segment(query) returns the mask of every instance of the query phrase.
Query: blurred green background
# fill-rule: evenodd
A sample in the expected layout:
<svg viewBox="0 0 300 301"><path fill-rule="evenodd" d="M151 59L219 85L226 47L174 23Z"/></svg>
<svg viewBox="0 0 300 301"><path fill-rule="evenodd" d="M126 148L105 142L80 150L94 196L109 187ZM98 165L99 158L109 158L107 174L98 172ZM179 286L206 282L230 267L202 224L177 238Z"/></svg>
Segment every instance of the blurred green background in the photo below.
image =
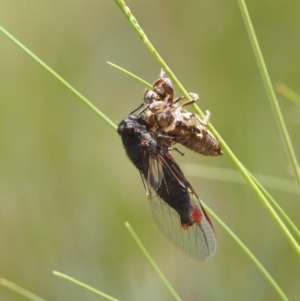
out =
<svg viewBox="0 0 300 301"><path fill-rule="evenodd" d="M278 295L249 259L215 221L219 249L216 256L208 262L194 261L178 250L162 235L154 222L139 174L126 157L118 135L54 78L3 35L0 36L0 275L49 300L97 300L102 299L51 274L53 270L63 272L122 300L173 300L141 253L124 226L125 220L130 222L159 266L183 300L279 300ZM212 123L249 171L291 179L291 170L236 1L190 1L168 0L136 1L130 0L128 4L149 38L187 90L201 94L200 106L202 110L209 109L212 113ZM144 86L109 66L106 61L120 65L152 83L158 76L160 68L113 1L22 1L0 0L0 19L3 26L91 101L116 123L121 120L142 101ZM226 155L219 158L206 158L182 148L186 156L174 155L201 198L237 233L260 260L290 298L295 301L299 295L299 259L273 220L248 186L193 177L184 168L186 163L218 167L234 168ZM282 82L299 92L300 2L272 1L248 1L249 10L273 83ZM279 100L296 153L299 153L300 109L279 95ZM299 226L299 197L294 193L269 190L279 203ZM25 300L12 292L0 286L0 300Z"/></svg>

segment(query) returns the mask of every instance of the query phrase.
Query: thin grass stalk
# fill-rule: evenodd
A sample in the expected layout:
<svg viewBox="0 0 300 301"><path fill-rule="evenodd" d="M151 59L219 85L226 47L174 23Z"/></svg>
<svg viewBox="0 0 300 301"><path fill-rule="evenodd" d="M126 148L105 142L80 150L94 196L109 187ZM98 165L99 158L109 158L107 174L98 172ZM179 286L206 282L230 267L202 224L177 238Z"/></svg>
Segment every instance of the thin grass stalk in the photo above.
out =
<svg viewBox="0 0 300 301"><path fill-rule="evenodd" d="M8 280L2 278L1 280L0 278L0 285L1 285L15 292L29 300L34 301L46 301L46 300L40 297L25 289L19 286Z"/></svg>
<svg viewBox="0 0 300 301"><path fill-rule="evenodd" d="M191 176L223 181L236 183L245 184L245 183L239 175L237 171L230 169L211 167L195 164L184 164L183 167L187 170L187 174L191 175ZM258 181L253 175L251 175L256 184L261 190L269 201L283 218L288 226L292 229L297 236L300 237L300 231L292 221L291 219L279 205L265 188ZM276 183L270 187L276 189L280 191L288 192L297 193L297 189L286 189L282 186L276 184L280 182L285 181L285 185L290 182L290 180L286 180L281 178L270 177L276 179ZM269 178L268 176L260 175L260 177ZM292 186L289 188L297 188ZM295 181L291 181L293 183Z"/></svg>
<svg viewBox="0 0 300 301"><path fill-rule="evenodd" d="M131 72L130 72L127 70L117 65L107 61L107 63L113 67L129 76L142 83L142 84L150 89L152 88L152 85L146 81L137 76Z"/></svg>
<svg viewBox="0 0 300 301"><path fill-rule="evenodd" d="M278 284L255 256L238 237L222 220L222 219L215 214L207 205L203 203L206 210L216 221L233 239L237 243L239 247L241 247L248 256L254 263L263 275L269 282L275 290L284 301L289 301L288 297L285 294ZM145 248L141 241L127 221L125 224L131 234L143 253L146 258L170 291L173 295L173 289L169 283L160 270L150 255ZM180 300L177 294L173 296L176 300Z"/></svg>
<svg viewBox="0 0 300 301"><path fill-rule="evenodd" d="M55 271L53 271L53 273L54 275L62 278L74 284L82 287L89 291L110 301L119 301L119 300L96 289L88 285L69 276L59 272Z"/></svg>
<svg viewBox="0 0 300 301"><path fill-rule="evenodd" d="M214 180L233 183L242 184L247 184L241 176L239 172L234 169L218 167L199 164L186 163L182 163L182 166L186 174L197 177ZM265 174L252 173L263 185L269 189L273 189L278 191L290 193L294 194L298 194L298 191L294 184L294 180L290 180L285 178L273 176L263 175Z"/></svg>
<svg viewBox="0 0 300 301"><path fill-rule="evenodd" d="M174 298L174 299L178 301L182 301L182 300L175 290L171 285L167 279L159 268L146 249L137 235L131 226L127 221L125 224L125 225L129 231L135 241L146 258L157 274L162 281L165 285L171 294Z"/></svg>
<svg viewBox="0 0 300 301"><path fill-rule="evenodd" d="M286 222L289 226L295 233L299 238L300 236L300 231L292 221L291 219L273 198L263 186L256 180L254 176L252 176L253 179L268 199L270 203L274 204L273 205L276 209L282 216L286 221Z"/></svg>
<svg viewBox="0 0 300 301"><path fill-rule="evenodd" d="M205 209L217 222L233 239L244 251L247 255L254 263L261 272L269 282L271 285L280 296L283 300L288 301L289 299L269 273L259 261L255 256L246 246L232 230L204 203L203 202Z"/></svg>
<svg viewBox="0 0 300 301"><path fill-rule="evenodd" d="M270 102L276 119L285 148L287 152L288 158L290 161L294 172L294 176L300 193L300 171L296 155L291 142L284 120L279 104L276 97L270 77L268 73L266 65L258 42L251 20L247 7L244 0L237 0L239 5L252 46L258 65Z"/></svg>
<svg viewBox="0 0 300 301"><path fill-rule="evenodd" d="M1 32L5 35L33 59L48 72L52 75L58 80L66 87L76 96L87 106L91 109L102 119L109 125L116 130L117 126L114 122L113 122L103 113L95 106L90 102L78 91L64 79L59 75L44 62L26 47L12 35L6 30L1 26L0 27L0 32Z"/></svg>

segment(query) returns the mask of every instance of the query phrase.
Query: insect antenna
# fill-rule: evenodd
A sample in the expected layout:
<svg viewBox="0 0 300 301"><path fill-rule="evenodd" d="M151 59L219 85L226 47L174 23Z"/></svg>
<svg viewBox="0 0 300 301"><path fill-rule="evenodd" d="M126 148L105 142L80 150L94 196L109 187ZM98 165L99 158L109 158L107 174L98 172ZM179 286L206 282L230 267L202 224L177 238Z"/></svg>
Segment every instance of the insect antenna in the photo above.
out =
<svg viewBox="0 0 300 301"><path fill-rule="evenodd" d="M143 107L144 103L141 104L135 109L131 112L130 111L129 115L133 115L133 113L134 113L139 110L139 109ZM144 109L143 109L142 112L146 110ZM141 114L140 112L139 115Z"/></svg>
<svg viewBox="0 0 300 301"><path fill-rule="evenodd" d="M139 113L138 116L139 116L143 113L149 108L150 104L146 105ZM140 105L142 106L138 106L140 107L136 110L134 112L141 108L144 104Z"/></svg>

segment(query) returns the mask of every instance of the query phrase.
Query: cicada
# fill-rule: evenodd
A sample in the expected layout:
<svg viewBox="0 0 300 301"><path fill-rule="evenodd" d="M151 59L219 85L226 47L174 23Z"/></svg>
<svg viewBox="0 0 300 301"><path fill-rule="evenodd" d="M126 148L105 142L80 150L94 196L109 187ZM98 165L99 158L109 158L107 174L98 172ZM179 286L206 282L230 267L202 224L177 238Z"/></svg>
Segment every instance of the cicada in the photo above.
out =
<svg viewBox="0 0 300 301"><path fill-rule="evenodd" d="M216 248L216 240L214 228L210 219L200 202L197 194L186 178L178 165L170 153L171 148L159 134L151 130L151 126L146 119L139 115L132 115L132 114L118 124L118 132L120 136L127 155L131 161L139 171L141 176L152 211L155 220L161 230L174 244L187 254L196 259L206 260L211 258L215 254Z"/></svg>

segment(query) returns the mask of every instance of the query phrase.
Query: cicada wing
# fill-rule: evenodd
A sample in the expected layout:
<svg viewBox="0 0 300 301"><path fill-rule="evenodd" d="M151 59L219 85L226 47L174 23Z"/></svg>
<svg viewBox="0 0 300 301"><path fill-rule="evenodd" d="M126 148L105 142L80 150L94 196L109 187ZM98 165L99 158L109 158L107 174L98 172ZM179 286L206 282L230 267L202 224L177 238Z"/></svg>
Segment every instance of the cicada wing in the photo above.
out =
<svg viewBox="0 0 300 301"><path fill-rule="evenodd" d="M159 161L155 157L149 156L148 172L147 181L150 187L155 191L157 191L161 185L161 183L163 179L164 176L162 167Z"/></svg>
<svg viewBox="0 0 300 301"><path fill-rule="evenodd" d="M175 178L178 183L179 184L184 188L189 188L190 186L192 190L192 188L189 183L184 176L178 165L173 161L173 157L168 153L166 154L159 154L158 153L157 158L163 170L172 177Z"/></svg>
<svg viewBox="0 0 300 301"><path fill-rule="evenodd" d="M207 216L201 206L196 203L200 202L191 193L191 201L200 211L202 216L200 222L192 225L185 229L182 228L180 218L177 212L166 203L157 195L153 196L149 196L149 201L154 219L158 226L167 238L175 244L178 248L191 257L198 260L208 260L215 254L216 248L216 239L214 230L210 222L206 217Z"/></svg>
<svg viewBox="0 0 300 301"><path fill-rule="evenodd" d="M205 210L196 196L192 195L192 201L194 201L194 203L197 209L199 209L201 214L201 218L200 222L196 222L189 228L195 228L190 230L197 232L199 235L199 242L202 246L203 259L207 260L213 257L216 251L216 247L217 247L215 231L214 229L211 221Z"/></svg>
<svg viewBox="0 0 300 301"><path fill-rule="evenodd" d="M149 143L148 153L144 155L144 161L148 160L148 164L143 164L149 168L141 174L142 178L150 204L153 216L157 224L166 237L167 237L179 248L184 252L195 259L206 260L210 258L214 255L216 248L216 242L214 230L208 216L201 205L193 188L184 176L180 168L175 162L168 150L163 148L158 149ZM186 193L190 203L191 215L195 212L197 218L191 219L195 221L192 226L182 225L179 214L162 199L156 193L162 185L171 194L173 193L172 188L167 186L166 176L171 177L174 181Z"/></svg>

